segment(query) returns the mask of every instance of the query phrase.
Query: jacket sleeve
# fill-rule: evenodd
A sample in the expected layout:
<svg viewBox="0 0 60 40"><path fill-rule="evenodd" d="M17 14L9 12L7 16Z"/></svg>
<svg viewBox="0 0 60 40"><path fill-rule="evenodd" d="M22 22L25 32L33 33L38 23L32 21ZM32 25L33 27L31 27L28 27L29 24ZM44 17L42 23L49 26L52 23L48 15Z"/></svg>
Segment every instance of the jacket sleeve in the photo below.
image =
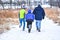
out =
<svg viewBox="0 0 60 40"><path fill-rule="evenodd" d="M43 12L42 14L43 16L43 20L45 16L45 12L43 8Z"/></svg>
<svg viewBox="0 0 60 40"><path fill-rule="evenodd" d="M33 13L33 21L35 19L35 15Z"/></svg>
<svg viewBox="0 0 60 40"><path fill-rule="evenodd" d="M36 12L36 7L33 12L34 16Z"/></svg>
<svg viewBox="0 0 60 40"><path fill-rule="evenodd" d="M27 21L27 15L29 14L25 14L25 18Z"/></svg>
<svg viewBox="0 0 60 40"><path fill-rule="evenodd" d="M25 20L26 18L26 13L25 15Z"/></svg>
<svg viewBox="0 0 60 40"><path fill-rule="evenodd" d="M19 9L18 16L20 20L20 11Z"/></svg>
<svg viewBox="0 0 60 40"><path fill-rule="evenodd" d="M18 13L18 16L20 22L20 13Z"/></svg>
<svg viewBox="0 0 60 40"><path fill-rule="evenodd" d="M19 11L18 16L20 19L20 13Z"/></svg>
<svg viewBox="0 0 60 40"><path fill-rule="evenodd" d="M24 17L25 19L26 12L24 9Z"/></svg>

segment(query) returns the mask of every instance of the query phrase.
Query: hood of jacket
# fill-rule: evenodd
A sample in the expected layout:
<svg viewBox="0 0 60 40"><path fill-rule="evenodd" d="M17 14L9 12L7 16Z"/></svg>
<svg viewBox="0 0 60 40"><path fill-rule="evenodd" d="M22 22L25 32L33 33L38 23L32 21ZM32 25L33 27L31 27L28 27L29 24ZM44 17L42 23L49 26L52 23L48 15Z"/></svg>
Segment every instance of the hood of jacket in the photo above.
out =
<svg viewBox="0 0 60 40"><path fill-rule="evenodd" d="M41 5L39 5L37 6L41 8Z"/></svg>
<svg viewBox="0 0 60 40"><path fill-rule="evenodd" d="M31 13L31 10L28 10L28 13Z"/></svg>

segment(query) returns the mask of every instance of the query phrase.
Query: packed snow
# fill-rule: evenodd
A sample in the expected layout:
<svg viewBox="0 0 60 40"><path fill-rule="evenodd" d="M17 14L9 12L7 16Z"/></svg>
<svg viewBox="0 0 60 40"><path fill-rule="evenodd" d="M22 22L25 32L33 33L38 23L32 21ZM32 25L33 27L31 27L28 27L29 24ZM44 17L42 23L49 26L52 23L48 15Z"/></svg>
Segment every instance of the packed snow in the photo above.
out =
<svg viewBox="0 0 60 40"><path fill-rule="evenodd" d="M43 19L42 21L41 28L41 32L39 32L36 30L35 21L33 23L31 33L28 33L28 30L26 26L25 31L22 31L22 27L20 28L19 29L19 25L9 25L11 26L11 30L2 34L0 34L0 40L60 40L60 26L59 26L52 21L52 20L45 17L44 21Z"/></svg>

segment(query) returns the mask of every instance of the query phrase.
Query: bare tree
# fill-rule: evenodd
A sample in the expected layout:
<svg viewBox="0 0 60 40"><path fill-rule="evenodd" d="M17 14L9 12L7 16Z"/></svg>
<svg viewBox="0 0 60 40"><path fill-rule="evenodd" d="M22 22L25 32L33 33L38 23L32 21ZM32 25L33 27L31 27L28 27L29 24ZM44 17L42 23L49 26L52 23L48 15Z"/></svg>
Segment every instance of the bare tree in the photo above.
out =
<svg viewBox="0 0 60 40"><path fill-rule="evenodd" d="M2 5L4 11L4 6L2 1L0 0L0 4Z"/></svg>
<svg viewBox="0 0 60 40"><path fill-rule="evenodd" d="M58 0L58 6L60 9L60 0Z"/></svg>
<svg viewBox="0 0 60 40"><path fill-rule="evenodd" d="M21 3L22 2L18 1L18 5L21 5Z"/></svg>
<svg viewBox="0 0 60 40"><path fill-rule="evenodd" d="M50 5L53 6L58 6L60 9L60 0L49 0Z"/></svg>
<svg viewBox="0 0 60 40"><path fill-rule="evenodd" d="M12 0L10 0L10 8L12 8Z"/></svg>

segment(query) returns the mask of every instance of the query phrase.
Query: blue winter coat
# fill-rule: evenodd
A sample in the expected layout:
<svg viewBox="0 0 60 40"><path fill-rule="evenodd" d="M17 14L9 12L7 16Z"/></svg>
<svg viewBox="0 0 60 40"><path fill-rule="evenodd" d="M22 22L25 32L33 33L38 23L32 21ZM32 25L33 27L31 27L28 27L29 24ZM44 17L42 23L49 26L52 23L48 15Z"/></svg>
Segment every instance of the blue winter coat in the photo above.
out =
<svg viewBox="0 0 60 40"><path fill-rule="evenodd" d="M28 10L28 12L25 16L26 20L30 19L34 20L34 14L30 12L32 11L30 10Z"/></svg>
<svg viewBox="0 0 60 40"><path fill-rule="evenodd" d="M35 14L35 19L37 20L41 20L44 19L45 13L43 8L39 5L37 5L39 6L35 8L33 12L34 16Z"/></svg>

